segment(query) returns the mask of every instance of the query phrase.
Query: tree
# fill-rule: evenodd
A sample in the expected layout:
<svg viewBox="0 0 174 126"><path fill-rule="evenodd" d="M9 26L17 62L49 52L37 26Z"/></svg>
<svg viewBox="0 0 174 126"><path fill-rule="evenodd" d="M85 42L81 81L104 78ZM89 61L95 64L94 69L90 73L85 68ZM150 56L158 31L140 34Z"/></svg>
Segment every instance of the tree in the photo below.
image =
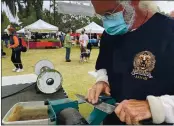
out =
<svg viewBox="0 0 174 126"><path fill-rule="evenodd" d="M38 21L37 20L36 12L33 6L28 7L30 8L25 8L23 12L21 13L18 12L18 16L19 18L22 23L21 25L24 27L30 24L36 22L34 21ZM26 17L26 13L28 13L28 14ZM29 12L26 11L30 10L29 11Z"/></svg>
<svg viewBox="0 0 174 126"><path fill-rule="evenodd" d="M34 0L34 7L36 11L36 16L37 20L42 19L42 12L43 4L43 0Z"/></svg>
<svg viewBox="0 0 174 126"><path fill-rule="evenodd" d="M5 12L2 12L1 15L1 32L3 32L7 27L10 23L9 19L7 17Z"/></svg>
<svg viewBox="0 0 174 126"><path fill-rule="evenodd" d="M19 13L23 13L23 8L22 3L24 3L26 7L25 16L29 16L30 14L30 10L31 6L34 7L34 8L36 12L36 18L38 19L42 19L42 14L43 0L2 0L3 3L4 1L9 8L13 16L17 15L16 14L17 9L16 6L17 5L19 9Z"/></svg>
<svg viewBox="0 0 174 126"><path fill-rule="evenodd" d="M65 32L70 28L74 31L87 25L91 22L93 22L93 21L102 26L102 20L95 16L93 17L84 16L80 15L64 14L58 12L58 3L55 3L55 9L53 8L55 11L54 10L51 14L51 9L53 6L54 2L53 0L49 0L51 1L49 2L53 4L50 4L50 8L48 12L48 10L44 10L43 13L43 20L52 24L58 26L61 31Z"/></svg>
<svg viewBox="0 0 174 126"><path fill-rule="evenodd" d="M15 29L17 31L21 29L19 25L15 23L11 23L11 24Z"/></svg>
<svg viewBox="0 0 174 126"><path fill-rule="evenodd" d="M2 0L3 3L4 1L9 8L13 16L16 14L16 9L15 2L19 1L17 0Z"/></svg>
<svg viewBox="0 0 174 126"><path fill-rule="evenodd" d="M94 17L90 17L90 22L94 22L101 26L103 25L102 20L97 17L98 16L92 16Z"/></svg>

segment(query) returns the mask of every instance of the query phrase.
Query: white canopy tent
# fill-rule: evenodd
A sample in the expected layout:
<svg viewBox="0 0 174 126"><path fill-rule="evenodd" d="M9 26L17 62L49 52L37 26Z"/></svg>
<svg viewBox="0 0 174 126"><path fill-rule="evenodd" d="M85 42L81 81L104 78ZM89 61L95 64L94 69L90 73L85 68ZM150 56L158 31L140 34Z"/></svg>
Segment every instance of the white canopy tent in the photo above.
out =
<svg viewBox="0 0 174 126"><path fill-rule="evenodd" d="M22 29L17 31L17 33L25 33L25 29L23 27Z"/></svg>
<svg viewBox="0 0 174 126"><path fill-rule="evenodd" d="M7 32L7 29L4 29L4 32Z"/></svg>
<svg viewBox="0 0 174 126"><path fill-rule="evenodd" d="M58 31L58 27L57 27L46 22L40 19L39 20L33 23L32 24L25 27L24 26L24 30L28 30L32 32L38 32L42 33L45 32L43 33L48 32L57 32Z"/></svg>
<svg viewBox="0 0 174 126"><path fill-rule="evenodd" d="M93 22L88 25L80 29L76 30L76 33L81 33L83 29L85 29L85 33L103 33L104 30L105 29L94 22Z"/></svg>

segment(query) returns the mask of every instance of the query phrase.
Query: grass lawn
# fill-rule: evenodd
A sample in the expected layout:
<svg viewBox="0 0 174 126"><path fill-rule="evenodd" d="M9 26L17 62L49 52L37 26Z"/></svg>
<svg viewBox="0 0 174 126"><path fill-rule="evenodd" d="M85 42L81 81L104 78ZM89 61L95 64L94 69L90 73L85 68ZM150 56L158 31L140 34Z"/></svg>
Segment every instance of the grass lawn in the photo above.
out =
<svg viewBox="0 0 174 126"><path fill-rule="evenodd" d="M2 58L2 76L7 76L25 74L29 74L34 73L34 67L36 63L40 60L45 59L50 60L54 65L56 70L57 70L62 74L63 78L63 87L71 99L75 100L76 98L74 94L78 93L81 94L86 95L88 88L90 88L95 82L95 78L91 77L93 76L88 75L88 71L92 71L95 70L95 64L98 54L98 49L93 49L91 55L90 61L88 63L80 64L79 61L80 49L77 47L72 48L71 53L71 58L72 62L65 62L65 50L64 48L58 49L31 49L25 53L22 53L22 60L24 67L24 72L20 73L12 72L12 70L14 67L11 61L11 50L4 47L4 51L8 54L6 58ZM84 105L80 105L80 111L85 117L89 114L92 109L92 107L86 104L82 104Z"/></svg>

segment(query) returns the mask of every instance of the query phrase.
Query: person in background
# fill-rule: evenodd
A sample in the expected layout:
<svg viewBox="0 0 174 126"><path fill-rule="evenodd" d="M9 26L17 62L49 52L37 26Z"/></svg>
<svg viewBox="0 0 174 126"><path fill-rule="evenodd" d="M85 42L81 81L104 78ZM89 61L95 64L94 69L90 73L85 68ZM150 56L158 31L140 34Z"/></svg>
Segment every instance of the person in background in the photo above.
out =
<svg viewBox="0 0 174 126"><path fill-rule="evenodd" d="M87 97L88 101L95 105L98 101L99 96L102 92L110 96L116 100L117 105L114 112L106 117L102 124L107 125L123 125L127 124L132 125L137 125L145 123L153 125L154 124L174 124L174 19L158 12L159 11L158 7L154 1L133 0L125 1L119 1L115 0L109 1L101 1L91 0L97 14L100 14L105 31L103 33L101 38L99 55L97 59L96 66L97 75L96 82L88 91ZM149 120L149 122L141 122L145 120Z"/></svg>
<svg viewBox="0 0 174 126"><path fill-rule="evenodd" d="M5 32L3 35L3 40L5 43L6 48L8 48L8 44L9 38L8 34Z"/></svg>
<svg viewBox="0 0 174 126"><path fill-rule="evenodd" d="M61 31L60 38L60 40L63 48L64 42L64 36L62 32Z"/></svg>
<svg viewBox="0 0 174 126"><path fill-rule="evenodd" d="M84 33L86 32L85 31L84 29L81 33L79 40L80 44L81 55L82 54L83 55L83 53L86 53L86 48L89 41L88 35ZM85 58L84 56L83 56L80 58L84 57ZM87 59L84 59L84 61L85 60ZM83 60L82 58L81 61L82 60Z"/></svg>
<svg viewBox="0 0 174 126"><path fill-rule="evenodd" d="M97 39L97 34L95 33L94 32L93 39Z"/></svg>
<svg viewBox="0 0 174 126"><path fill-rule="evenodd" d="M65 58L66 62L71 62L70 57L71 49L73 40L72 42L71 38L72 30L70 29L69 28L68 32L65 37L65 39L64 43L65 41L64 46L66 49L66 54Z"/></svg>
<svg viewBox="0 0 174 126"><path fill-rule="evenodd" d="M1 57L5 57L6 55L6 54L3 49L3 47L4 49L3 44L1 40Z"/></svg>
<svg viewBox="0 0 174 126"><path fill-rule="evenodd" d="M17 36L14 28L10 25L7 27L7 32L10 37L10 45L8 45L8 48L12 49L12 51L11 60L15 67L12 71L15 72L20 72L24 71L23 68L23 66L21 60L21 50L17 47L19 47L19 40Z"/></svg>
<svg viewBox="0 0 174 126"><path fill-rule="evenodd" d="M84 33L86 32L85 31L84 29L81 33L80 37L79 38L80 45L81 49L84 48L86 49L89 39L88 35Z"/></svg>
<svg viewBox="0 0 174 126"><path fill-rule="evenodd" d="M88 58L90 58L91 53L92 49L92 45L91 42L88 42L87 46L88 54Z"/></svg>

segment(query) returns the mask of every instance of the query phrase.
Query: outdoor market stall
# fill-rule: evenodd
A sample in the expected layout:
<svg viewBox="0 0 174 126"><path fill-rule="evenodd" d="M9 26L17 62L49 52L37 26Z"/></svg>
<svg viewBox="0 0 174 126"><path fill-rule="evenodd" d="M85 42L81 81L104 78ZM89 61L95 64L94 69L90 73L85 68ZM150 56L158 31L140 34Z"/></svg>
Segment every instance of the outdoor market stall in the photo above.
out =
<svg viewBox="0 0 174 126"><path fill-rule="evenodd" d="M35 33L56 33L58 31L58 27L50 24L40 19L39 20L29 25L18 31L19 32L23 32L23 31ZM59 40L53 39L55 40L51 39L43 39L45 40L36 41L28 40L29 46L29 48L37 48L52 47L61 47L61 42Z"/></svg>
<svg viewBox="0 0 174 126"><path fill-rule="evenodd" d="M25 29L23 27L22 29L17 31L17 33L25 33Z"/></svg>
<svg viewBox="0 0 174 126"><path fill-rule="evenodd" d="M88 25L84 27L77 30L76 29L76 33L81 33L83 29L85 29L85 33L95 33L102 34L104 30L105 29L94 22L93 22Z"/></svg>
<svg viewBox="0 0 174 126"><path fill-rule="evenodd" d="M90 24L84 27L77 30L76 29L76 33L81 33L84 29L86 34L87 33L88 34L90 39L89 38L89 42L96 46L98 46L99 41L100 41L98 37L96 36L101 36L102 32L103 34L104 28L94 22L91 22Z"/></svg>

